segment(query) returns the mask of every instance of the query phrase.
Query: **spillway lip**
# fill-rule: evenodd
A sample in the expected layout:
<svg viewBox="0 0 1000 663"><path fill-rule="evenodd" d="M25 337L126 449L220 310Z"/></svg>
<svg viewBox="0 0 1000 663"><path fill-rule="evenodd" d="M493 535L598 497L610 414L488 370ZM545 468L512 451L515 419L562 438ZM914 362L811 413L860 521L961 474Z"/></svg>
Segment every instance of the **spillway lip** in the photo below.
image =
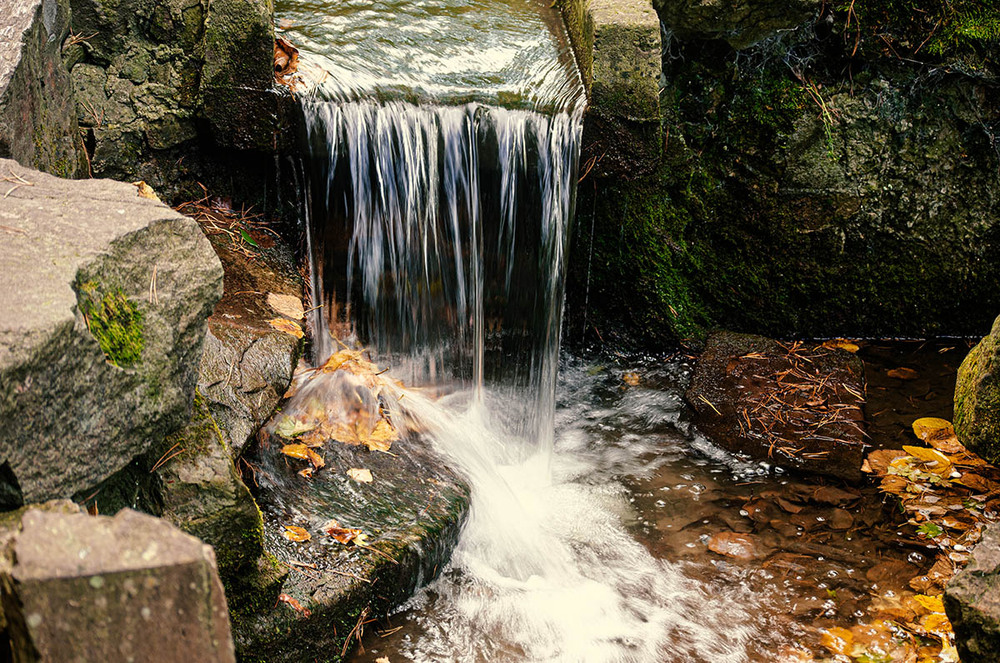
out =
<svg viewBox="0 0 1000 663"><path fill-rule="evenodd" d="M418 104L464 105L471 102L550 113L573 109L585 102L585 89L560 16L548 3L535 0L379 0L335 2L331 0L280 0L276 7L278 34L299 49L299 67L294 83L295 91L305 98L342 102L370 99L381 101L398 100Z"/></svg>

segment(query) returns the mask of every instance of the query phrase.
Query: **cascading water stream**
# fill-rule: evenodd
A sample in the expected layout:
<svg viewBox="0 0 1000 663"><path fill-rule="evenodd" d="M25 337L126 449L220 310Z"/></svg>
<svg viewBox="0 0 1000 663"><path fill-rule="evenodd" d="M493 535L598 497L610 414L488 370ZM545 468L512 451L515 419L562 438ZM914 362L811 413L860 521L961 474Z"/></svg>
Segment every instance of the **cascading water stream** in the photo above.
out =
<svg viewBox="0 0 1000 663"><path fill-rule="evenodd" d="M334 32L352 35L342 51L325 42L311 3L297 2L298 45L308 45L329 73L302 103L309 137L308 242L313 259L314 359L320 364L340 340L355 339L373 348L380 363L405 384L424 388L385 404L394 420L408 418L461 470L472 489L471 513L449 570L412 604L423 611L421 638L399 646L409 659L431 661L664 661L741 661L751 632L746 618L723 594L712 597L674 566L651 556L621 524L628 506L615 482L589 483L590 460L553 453L564 278L574 204L583 111L583 89L566 45L559 46L540 16L552 16L539 2L520 0L505 2L414 1L373 3L353 24L346 8L327 8ZM393 42L420 53L398 69L388 71L385 56L366 62L365 36L384 41L393 18L400 29ZM449 37L437 51L415 48L407 37L428 32ZM463 40L470 55L464 61L452 46ZM704 624L726 623L725 634ZM467 26L474 18L489 30Z"/></svg>

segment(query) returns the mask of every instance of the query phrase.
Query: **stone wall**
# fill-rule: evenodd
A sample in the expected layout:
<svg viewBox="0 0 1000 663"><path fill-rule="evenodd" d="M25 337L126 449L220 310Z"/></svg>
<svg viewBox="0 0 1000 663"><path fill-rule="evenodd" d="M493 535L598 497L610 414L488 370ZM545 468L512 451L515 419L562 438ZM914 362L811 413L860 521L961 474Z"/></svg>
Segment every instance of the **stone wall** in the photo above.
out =
<svg viewBox="0 0 1000 663"><path fill-rule="evenodd" d="M632 160L605 169L595 166L581 183L568 296L568 331L571 344L610 342L652 347L701 338L708 327L719 326L773 335L885 335L984 334L1000 305L1000 266L994 258L1000 248L1000 110L994 41L951 41L914 53L933 28L917 42L910 22L901 27L877 0L855 3L865 29L848 28L846 10L803 0L787 12L761 0L718 3L660 0L656 7L664 23L663 88L660 100L661 138L655 155L634 148L623 153ZM584 163L605 153L601 141L623 142L599 123L619 105L594 95L588 118ZM601 44L595 40L594 62L601 60ZM641 130L634 132L637 145L647 140Z"/></svg>

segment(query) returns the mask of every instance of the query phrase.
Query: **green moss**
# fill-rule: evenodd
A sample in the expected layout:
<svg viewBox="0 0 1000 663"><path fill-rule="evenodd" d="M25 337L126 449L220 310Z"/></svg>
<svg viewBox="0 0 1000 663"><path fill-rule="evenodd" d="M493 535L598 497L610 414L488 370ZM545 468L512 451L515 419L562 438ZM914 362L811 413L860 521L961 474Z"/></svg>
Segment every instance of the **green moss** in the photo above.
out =
<svg viewBox="0 0 1000 663"><path fill-rule="evenodd" d="M119 367L128 368L140 362L145 342L144 334L143 315L136 303L126 297L120 289L111 290L100 296L97 286L93 281L79 285L80 306L91 333L99 343L108 360Z"/></svg>

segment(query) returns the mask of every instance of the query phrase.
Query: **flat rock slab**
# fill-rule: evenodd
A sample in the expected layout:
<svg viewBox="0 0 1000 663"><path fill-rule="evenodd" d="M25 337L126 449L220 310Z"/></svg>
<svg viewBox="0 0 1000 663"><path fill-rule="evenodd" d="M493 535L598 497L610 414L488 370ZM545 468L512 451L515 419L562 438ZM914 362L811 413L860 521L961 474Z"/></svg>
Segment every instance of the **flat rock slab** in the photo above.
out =
<svg viewBox="0 0 1000 663"><path fill-rule="evenodd" d="M979 544L974 548L970 563L953 577L946 589L944 600L946 612L956 635L956 646L963 663L984 663L996 661L1000 647L1000 568L1000 524L994 523L987 527Z"/></svg>
<svg viewBox="0 0 1000 663"><path fill-rule="evenodd" d="M11 547L16 564L1 576L5 615L9 623L15 660L68 661L235 661L225 598L215 567L214 555L210 547L156 518L125 509L113 518L28 509L21 520L22 530Z"/></svg>
<svg viewBox="0 0 1000 663"><path fill-rule="evenodd" d="M19 494L25 503L71 496L100 482L185 423L190 410L205 331L205 322L222 293L222 266L197 223L156 201L139 196L136 186L107 180L68 181L26 169L9 160L0 160L0 230L5 245L0 257L0 421L0 481L6 494Z"/></svg>
<svg viewBox="0 0 1000 663"><path fill-rule="evenodd" d="M732 452L812 473L833 476L853 481L860 479L865 447L863 416L865 386L861 361L846 351L807 344L784 344L759 336L721 332L711 335L698 362L686 398L695 411L698 428L714 443Z"/></svg>
<svg viewBox="0 0 1000 663"><path fill-rule="evenodd" d="M469 488L420 437L408 438L393 443L390 454L332 441L319 450L327 463L308 480L298 474L308 463L283 456L280 450L286 439L268 437L247 459L254 470L246 472L265 518L265 547L291 572L281 589L283 596L298 602L280 601L278 605L234 626L237 648L246 660L286 661L337 660L357 622L383 616L409 598L416 589L433 579L446 563L457 541L469 507ZM362 529L372 550L339 543L323 533L322 526L332 518L346 528ZM286 524L303 528L311 534L310 540L296 544L283 535ZM368 469L374 477L371 483L357 482L345 473L352 468Z"/></svg>

